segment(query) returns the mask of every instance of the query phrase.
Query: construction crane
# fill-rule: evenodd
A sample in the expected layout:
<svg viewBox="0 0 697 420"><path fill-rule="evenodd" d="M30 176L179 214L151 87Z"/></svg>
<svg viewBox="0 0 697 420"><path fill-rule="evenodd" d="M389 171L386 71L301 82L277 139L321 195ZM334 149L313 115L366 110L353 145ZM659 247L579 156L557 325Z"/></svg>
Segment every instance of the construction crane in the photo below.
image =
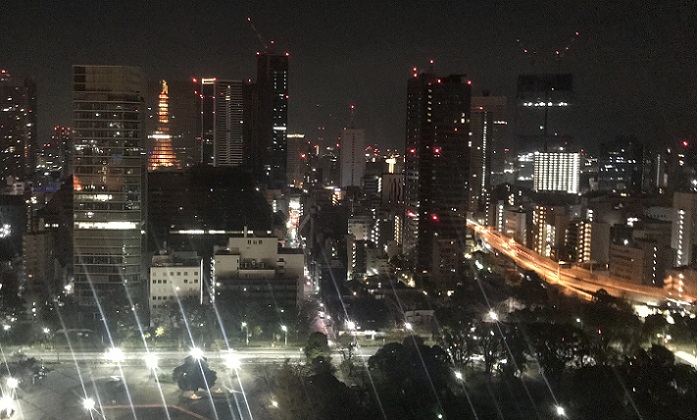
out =
<svg viewBox="0 0 697 420"><path fill-rule="evenodd" d="M264 52L270 52L271 47L274 43L273 39L268 44L264 38L257 29L253 22L252 23L251 17L247 17L247 21L260 43L264 49Z"/></svg>
<svg viewBox="0 0 697 420"><path fill-rule="evenodd" d="M576 40L580 35L580 34L577 30L562 48L551 51L547 54L541 54L538 56L547 56L547 58L552 57L558 64L563 61L571 50ZM538 50L528 47L522 42L520 38L516 38L516 42L519 49L530 61L531 64L534 68L538 55Z"/></svg>

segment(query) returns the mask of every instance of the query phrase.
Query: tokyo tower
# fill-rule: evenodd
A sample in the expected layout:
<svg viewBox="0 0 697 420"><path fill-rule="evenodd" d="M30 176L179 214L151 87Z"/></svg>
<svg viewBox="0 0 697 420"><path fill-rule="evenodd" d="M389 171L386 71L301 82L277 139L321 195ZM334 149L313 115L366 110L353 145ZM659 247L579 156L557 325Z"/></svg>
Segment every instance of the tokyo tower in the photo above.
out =
<svg viewBox="0 0 697 420"><path fill-rule="evenodd" d="M158 121L157 131L151 136L155 141L155 146L149 158L148 169L149 171L181 169L181 164L177 159L172 146L172 138L169 129L169 107L168 103L169 95L167 81L161 80L161 91L159 95L157 115Z"/></svg>

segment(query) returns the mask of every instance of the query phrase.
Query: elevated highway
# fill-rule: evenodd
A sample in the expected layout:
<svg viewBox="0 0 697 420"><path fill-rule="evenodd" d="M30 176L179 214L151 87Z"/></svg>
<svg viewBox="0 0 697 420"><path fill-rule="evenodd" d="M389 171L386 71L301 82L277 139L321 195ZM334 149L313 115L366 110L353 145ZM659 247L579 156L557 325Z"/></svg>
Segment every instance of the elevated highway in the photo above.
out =
<svg viewBox="0 0 697 420"><path fill-rule="evenodd" d="M544 257L491 229L482 226L473 221L468 220L467 224L478 236L492 248L511 259L520 267L534 271L548 283L558 285L565 288L567 292L579 295L585 298L589 298L600 289L607 291L610 295L634 302L656 305L669 301L684 304L688 304L696 301L697 297L648 286L626 282L607 276L594 273L580 267L564 268L558 263L548 258Z"/></svg>

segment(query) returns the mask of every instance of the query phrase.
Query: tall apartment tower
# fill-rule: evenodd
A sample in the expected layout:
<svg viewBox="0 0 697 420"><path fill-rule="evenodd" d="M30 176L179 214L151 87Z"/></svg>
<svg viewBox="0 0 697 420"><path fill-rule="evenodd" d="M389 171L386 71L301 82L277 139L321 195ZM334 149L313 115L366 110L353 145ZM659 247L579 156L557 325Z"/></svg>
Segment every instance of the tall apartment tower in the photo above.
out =
<svg viewBox="0 0 697 420"><path fill-rule="evenodd" d="M61 178L65 179L70 176L73 172L72 164L73 160L73 150L74 150L72 138L71 127L55 126L52 132L51 141L53 145L58 148L58 155L61 166Z"/></svg>
<svg viewBox="0 0 697 420"><path fill-rule="evenodd" d="M9 73L5 70L0 70L0 176L4 179L11 175L15 180L24 180L34 172L36 148L37 143L36 138L36 86L34 82L28 79L19 82L11 78Z"/></svg>
<svg viewBox="0 0 697 420"><path fill-rule="evenodd" d="M143 118L144 93L145 85L142 71L137 67L89 65L74 65L73 70L73 103L74 115L73 136L75 148L73 160L74 175L73 188L74 257L75 295L80 305L91 306L129 297L134 304L142 302L143 292L142 254L145 250L145 225L146 161L143 147L145 142Z"/></svg>
<svg viewBox="0 0 697 420"><path fill-rule="evenodd" d="M309 171L309 166L311 150L311 146L307 140L305 134L294 133L287 134L288 147L287 178L289 185L295 188L300 188L307 187L305 181Z"/></svg>
<svg viewBox="0 0 697 420"><path fill-rule="evenodd" d="M341 170L340 183L341 188L352 187L360 187L362 184L362 180L365 170L366 165L365 152L365 139L364 130L355 128L352 121L349 127L342 131L340 143L340 166Z"/></svg>
<svg viewBox="0 0 697 420"><path fill-rule="evenodd" d="M492 185L492 179L496 174L502 179L503 171L503 143L507 128L506 113L507 98L502 96L489 96L486 91L484 96L472 97L471 108L471 122L470 129L472 146L471 153L472 158L469 191L470 198L469 210L476 215L480 214L484 215L485 223L489 226L493 221L493 210L490 206L490 196Z"/></svg>
<svg viewBox="0 0 697 420"><path fill-rule="evenodd" d="M255 87L256 97L255 105L257 109L255 120L256 127L255 142L252 152L253 160L252 165L255 173L260 180L272 188L284 188L288 183L286 179L287 169L288 90L289 53L279 55L265 52L258 54L257 69L257 79Z"/></svg>
<svg viewBox="0 0 697 420"><path fill-rule="evenodd" d="M463 75L437 76L430 70L419 74L415 68L413 77L408 80L404 195L405 205L404 241L406 253L415 256L416 267L422 281L429 282L439 269L445 267L440 258L438 250L463 248L465 234L471 157L469 143L471 82Z"/></svg>
<svg viewBox="0 0 697 420"><path fill-rule="evenodd" d="M62 126L53 126L52 133L49 141L40 145L40 150L37 154L36 169L40 172L45 172L59 173L62 180L73 173L69 166L72 153L71 128Z"/></svg>
<svg viewBox="0 0 697 420"><path fill-rule="evenodd" d="M202 78L197 88L199 94L198 107L200 115L197 124L198 136L201 140L201 163L205 165L236 167L241 167L245 165L246 161L245 155L246 143L244 125L244 96L245 82L237 80L219 80L215 78Z"/></svg>
<svg viewBox="0 0 697 420"><path fill-rule="evenodd" d="M673 213L671 243L671 247L676 251L675 266L677 267L689 265L696 261L697 246L697 194L689 193L676 192L673 197Z"/></svg>

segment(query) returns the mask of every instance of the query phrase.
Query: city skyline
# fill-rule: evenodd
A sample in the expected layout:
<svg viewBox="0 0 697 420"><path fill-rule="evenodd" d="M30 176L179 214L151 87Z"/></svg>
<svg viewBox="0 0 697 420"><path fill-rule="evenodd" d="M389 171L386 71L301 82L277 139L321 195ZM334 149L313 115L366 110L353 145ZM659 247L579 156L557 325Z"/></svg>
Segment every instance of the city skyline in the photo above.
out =
<svg viewBox="0 0 697 420"><path fill-rule="evenodd" d="M344 3L290 0L276 5L226 2L70 2L45 5L9 0L0 3L0 312L0 420L79 418L294 420L535 418L541 419L688 419L697 411L697 82L694 76L697 5L636 1L500 1Z"/></svg>
<svg viewBox="0 0 697 420"><path fill-rule="evenodd" d="M214 74L226 79L247 79L254 76L255 52L264 50L246 18L250 16L265 41L276 40L277 52L290 51L293 77L289 87L289 130L317 138L316 127L324 126L329 139L336 138L349 119L348 104L355 103L369 144L377 143L383 148L404 147L404 105L400 93L404 88L404 77L414 65L423 70L432 58L439 73L466 72L473 81L473 95L485 89L513 100L517 74L573 72L578 104L571 123L580 143L592 147L617 135L634 135L644 142L668 144L678 139L696 137L693 80L688 73L694 66L694 58L679 51L688 50L695 31L687 24L697 11L693 5L669 6L629 2L606 5L540 2L532 4L411 5L407 7L358 5L338 7L316 3L297 8L293 2L270 9L228 5L206 8L183 5L174 9L126 2L116 14L113 6L59 5L36 8L4 1L0 20L10 35L0 42L0 64L18 77L35 79L38 87L39 136L47 138L53 125L66 125L70 120L70 65L82 62L141 66L149 79L186 80L197 74ZM554 52L570 45L570 50L558 64ZM169 27L182 27L182 33L170 33ZM87 37L77 49L75 40ZM641 96L634 91L635 86L641 86Z"/></svg>

